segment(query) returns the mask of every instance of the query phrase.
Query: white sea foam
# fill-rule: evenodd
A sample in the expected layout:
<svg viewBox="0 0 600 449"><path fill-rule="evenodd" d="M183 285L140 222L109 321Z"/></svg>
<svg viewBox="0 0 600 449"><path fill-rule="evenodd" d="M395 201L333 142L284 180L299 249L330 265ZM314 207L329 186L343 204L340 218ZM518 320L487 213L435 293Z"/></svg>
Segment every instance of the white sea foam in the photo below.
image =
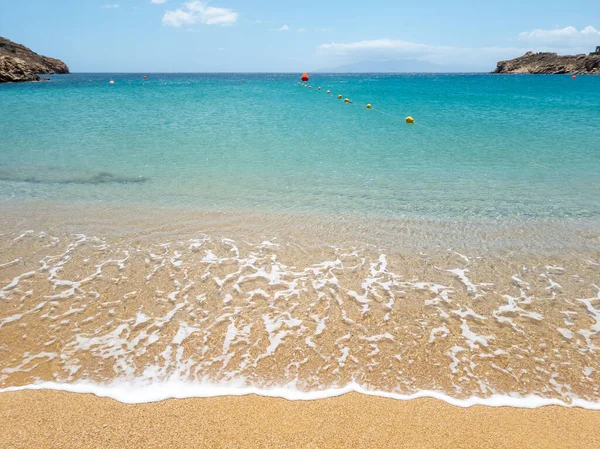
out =
<svg viewBox="0 0 600 449"><path fill-rule="evenodd" d="M465 286L468 292L476 299L485 296L485 292L481 290L481 286L488 286L493 285L488 283L480 284L475 284L467 277L466 273L470 270L465 268L466 269L455 268L457 269L447 270L447 271L455 275Z"/></svg>
<svg viewBox="0 0 600 449"><path fill-rule="evenodd" d="M341 388L304 392L289 386L264 389L245 386L240 382L213 384L183 382L177 378L159 383L135 382L119 381L104 385L82 382L70 384L51 382L42 382L23 386L0 389L0 394L9 392L35 390L51 390L94 395L113 399L123 403L133 404L157 402L169 399L198 398L255 395L305 401L335 397L354 392L367 395L402 400L411 400L423 398L433 398L463 408L479 405L494 407L536 408L551 405L569 407L577 407L593 410L600 410L600 402L593 402L575 398L569 403L556 399L550 399L532 395L524 396L516 395L493 395L485 398L474 396L464 399L458 399L437 391L421 391L411 394L402 394L368 389L356 383L351 383Z"/></svg>
<svg viewBox="0 0 600 449"><path fill-rule="evenodd" d="M571 340L573 337L573 333L571 330L564 328L557 328L557 331L563 335L563 337L569 340Z"/></svg>
<svg viewBox="0 0 600 449"><path fill-rule="evenodd" d="M598 379L598 363L589 356L596 352L600 327L600 294L583 277L576 279L566 268L554 267L543 273L544 265L490 274L479 258L458 255L470 269L424 262L414 271L415 260L405 261L381 253L334 248L333 252L299 263L284 252L290 247L265 241L259 244L206 238L157 244L146 247L112 245L94 237L76 235L60 242L62 252L41 258L37 271L24 264L21 275L15 276L13 263L0 291L9 304L0 320L0 331L23 342L1 365L4 385L53 380L58 388L89 388L124 401L143 402L167 398L251 393L310 400L354 391L401 399L430 396L460 404L512 405L533 398L536 404L583 402L594 404L600 393L592 384ZM351 379L360 380L368 378L370 391L355 384L337 389ZM435 381L419 379L424 368L430 370ZM32 336L41 329L44 333L37 346ZM554 347L550 346L558 331L564 338ZM140 400L120 392L133 388ZM493 288L479 280L497 280ZM249 383L222 383L245 378ZM467 400L457 400L473 394L483 396ZM26 234L18 245L35 238ZM101 378L104 386L87 383ZM473 301L486 294L486 301Z"/></svg>
<svg viewBox="0 0 600 449"><path fill-rule="evenodd" d="M0 268L2 268L10 266L15 264L21 261L21 258L17 258L13 260L6 263L4 263L0 264Z"/></svg>

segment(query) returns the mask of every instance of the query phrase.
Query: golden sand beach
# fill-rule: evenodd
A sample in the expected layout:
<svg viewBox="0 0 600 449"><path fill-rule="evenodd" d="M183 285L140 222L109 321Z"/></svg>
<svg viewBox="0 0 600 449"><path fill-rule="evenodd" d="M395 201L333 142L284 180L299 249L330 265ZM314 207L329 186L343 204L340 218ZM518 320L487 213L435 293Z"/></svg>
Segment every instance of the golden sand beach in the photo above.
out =
<svg viewBox="0 0 600 449"><path fill-rule="evenodd" d="M24 391L0 394L0 447L8 449L27 448L328 448L478 448L574 448L583 449L600 447L600 412L581 409L551 406L534 409L476 406L469 408L459 408L434 399L421 399L406 401L367 396L354 393L334 398L311 401L288 401L283 399L252 396L173 400L156 403L132 405L88 395L49 391Z"/></svg>
<svg viewBox="0 0 600 449"><path fill-rule="evenodd" d="M268 224L255 217L181 215L177 225L169 224L164 212L145 222L123 211L72 213L72 209L23 213L17 206L1 216L0 263L0 389L47 381L69 384L79 381L100 385L140 379L158 387L172 378L212 386L241 380L258 389L291 384L303 392L340 387L354 382L369 389L404 394L427 390L443 392L456 399L504 395L537 396L541 401L595 402L599 394L598 343L600 266L595 248L544 252L520 251L463 252L461 246L425 252L410 248L410 237L395 246L385 235L361 234L357 225L333 227L324 221L272 220ZM600 448L600 411L553 406L534 409L479 406L461 408L433 399L398 400L355 393L307 402L247 395L184 399L133 405L91 395L43 390L0 393L0 448L559 448ZM377 226L399 237L402 227L429 232L427 225L391 222ZM510 230L494 238L507 240L518 231ZM525 231L534 239L538 228Z"/></svg>

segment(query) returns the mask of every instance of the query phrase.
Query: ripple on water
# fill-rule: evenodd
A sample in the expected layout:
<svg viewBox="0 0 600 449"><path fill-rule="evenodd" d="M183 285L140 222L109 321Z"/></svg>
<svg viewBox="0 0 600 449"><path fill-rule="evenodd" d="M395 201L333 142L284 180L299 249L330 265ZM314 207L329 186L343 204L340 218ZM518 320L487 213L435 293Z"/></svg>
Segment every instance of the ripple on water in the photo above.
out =
<svg viewBox="0 0 600 449"><path fill-rule="evenodd" d="M110 383L117 381L162 383L170 381L237 384L252 388L292 387L303 392L330 390L350 386L405 396L423 391L437 391L456 398L489 397L500 394L532 395L569 402L577 399L599 401L600 299L600 265L591 257L481 257L449 251L434 255L410 255L375 250L324 246L310 252L292 242L235 240L204 234L192 238L154 241L96 237L82 234L57 234L30 230L3 237L0 264L0 388L45 381Z"/></svg>

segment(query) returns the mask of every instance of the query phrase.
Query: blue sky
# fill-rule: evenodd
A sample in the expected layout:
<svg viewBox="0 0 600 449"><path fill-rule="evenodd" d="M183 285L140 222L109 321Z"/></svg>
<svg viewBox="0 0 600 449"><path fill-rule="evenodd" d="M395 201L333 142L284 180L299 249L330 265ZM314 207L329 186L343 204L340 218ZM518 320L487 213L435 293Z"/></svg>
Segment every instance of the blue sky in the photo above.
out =
<svg viewBox="0 0 600 449"><path fill-rule="evenodd" d="M396 1L370 0L307 0L295 2L270 0L243 1L239 0L187 1L178 0L0 0L0 35L26 45L39 53L63 59L74 72L115 72L285 71L294 72L328 68L365 61L383 61L413 59L439 64L443 67L486 71L494 69L496 61L517 56L527 50L549 50L565 53L588 52L600 43L600 1L510 0L497 1L475 0Z"/></svg>

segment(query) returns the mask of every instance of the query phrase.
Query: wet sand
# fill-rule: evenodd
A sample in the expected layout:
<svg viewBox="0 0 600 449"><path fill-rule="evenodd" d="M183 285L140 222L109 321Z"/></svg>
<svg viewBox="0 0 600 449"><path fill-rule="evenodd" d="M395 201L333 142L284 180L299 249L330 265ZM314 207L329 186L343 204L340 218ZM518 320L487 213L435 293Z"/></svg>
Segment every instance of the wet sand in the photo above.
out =
<svg viewBox="0 0 600 449"><path fill-rule="evenodd" d="M138 220L144 214L110 210L83 214L69 208L57 213L13 209L0 216L0 352L0 388L46 381L71 383L81 379L97 383L133 378L159 383L172 377L217 383L241 378L254 387L284 386L293 381L305 391L357 382L366 387L405 394L423 390L443 391L456 398L518 393L568 401L579 398L597 402L600 395L600 368L597 355L600 345L600 269L598 232L573 232L575 242L551 232L480 230L485 247L471 242L472 233L452 230L448 238L432 228L399 223L377 226L282 219L267 227L265 218L183 215L173 225L167 212ZM133 406L91 395L46 391L0 393L0 448L319 448L600 448L600 411L548 406L538 409L475 407L463 409L432 399L405 401L355 394L307 402L253 396L174 400Z"/></svg>
<svg viewBox="0 0 600 449"><path fill-rule="evenodd" d="M246 216L248 229L237 222L243 218L221 218L189 213L179 225L169 224L168 217L156 217L156 223L138 222L122 211L109 218L100 209L92 214L70 208L62 212L32 212L22 224L16 209L0 218L0 264L0 388L26 385L41 381L105 383L135 379L158 385L172 378L205 384L233 384L265 389L289 384L304 392L343 387L353 382L368 389L407 395L423 390L439 391L458 399L515 393L568 402L582 400L597 402L600 397L600 250L575 247L561 253L516 250L484 251L467 247L417 250L394 248L375 237L376 245L366 244L359 231L309 234L298 228L300 221L281 220L281 230L252 230L253 217Z"/></svg>
<svg viewBox="0 0 600 449"><path fill-rule="evenodd" d="M174 400L148 404L129 405L91 395L46 391L24 391L0 394L0 446L4 448L215 448L429 448L596 448L600 446L600 411L550 406L536 409L497 408L480 406L459 408L431 398L405 401L366 396L354 393L339 397L314 401L292 401L254 396Z"/></svg>

